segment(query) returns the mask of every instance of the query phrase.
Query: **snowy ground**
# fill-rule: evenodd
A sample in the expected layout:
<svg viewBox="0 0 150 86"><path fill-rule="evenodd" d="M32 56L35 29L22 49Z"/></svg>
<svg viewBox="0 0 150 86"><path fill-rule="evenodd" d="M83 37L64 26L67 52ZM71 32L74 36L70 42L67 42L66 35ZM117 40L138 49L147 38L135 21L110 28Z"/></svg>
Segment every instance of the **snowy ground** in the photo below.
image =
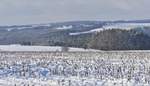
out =
<svg viewBox="0 0 150 86"><path fill-rule="evenodd" d="M0 86L150 86L150 53L148 52L143 51L139 52L120 52L114 51L112 52L72 52L68 53L54 52L6 52L0 52Z"/></svg>
<svg viewBox="0 0 150 86"><path fill-rule="evenodd" d="M57 51L62 51L62 47L58 46L28 46L14 45L0 45L0 51L54 51L52 52ZM95 52L100 50L89 49L77 48L69 47L69 51L72 52L78 51L81 52L85 52L92 51Z"/></svg>

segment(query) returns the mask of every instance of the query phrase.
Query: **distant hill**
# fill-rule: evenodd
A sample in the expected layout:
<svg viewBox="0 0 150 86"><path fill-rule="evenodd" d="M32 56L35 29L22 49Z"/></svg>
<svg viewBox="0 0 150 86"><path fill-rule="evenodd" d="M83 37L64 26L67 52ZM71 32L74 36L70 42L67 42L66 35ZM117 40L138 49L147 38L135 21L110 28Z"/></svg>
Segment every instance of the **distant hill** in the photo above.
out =
<svg viewBox="0 0 150 86"><path fill-rule="evenodd" d="M67 39L69 37L69 33L76 32L80 32L89 30L102 27L105 23L104 22L92 21L77 21L75 22L66 22L58 23L40 24L26 25L4 26L0 26L0 44L29 44L29 42L32 42L33 45L52 45L48 43L51 42L55 42L57 44L61 44L58 42L62 42L66 40L63 39Z"/></svg>
<svg viewBox="0 0 150 86"><path fill-rule="evenodd" d="M62 22L55 23L41 24L22 25L6 26L0 26L0 45L13 44L32 45L39 45L58 46L68 46L72 47L91 48L96 48L98 47L96 47L89 45L93 39L90 38L94 37L97 38L97 40L101 39L100 36L96 37L95 36L96 33L100 34L104 31L111 31L111 29L117 29L118 32L120 29L127 30L134 29L135 33L137 32L139 33L140 32L144 33L144 40L147 36L146 41L150 39L149 38L150 34L149 35L150 29L149 31L150 25L150 20L148 19L146 20L142 20L124 21L123 20L117 21L80 21ZM123 48L123 49L144 49L141 44L139 48L130 48L132 47L127 48ZM136 37L132 40L137 40L140 38ZM112 48L113 49L122 49L122 48ZM117 34L117 36L120 36L122 34ZM109 48L108 48L104 50L109 50ZM134 33L130 33L127 35L132 34ZM141 42L143 41L139 40L138 43L141 41ZM123 32L122 35L125 35ZM102 48L98 48L99 49L104 49ZM112 39L114 39L113 37L112 35ZM113 43L114 45L116 44L114 43Z"/></svg>

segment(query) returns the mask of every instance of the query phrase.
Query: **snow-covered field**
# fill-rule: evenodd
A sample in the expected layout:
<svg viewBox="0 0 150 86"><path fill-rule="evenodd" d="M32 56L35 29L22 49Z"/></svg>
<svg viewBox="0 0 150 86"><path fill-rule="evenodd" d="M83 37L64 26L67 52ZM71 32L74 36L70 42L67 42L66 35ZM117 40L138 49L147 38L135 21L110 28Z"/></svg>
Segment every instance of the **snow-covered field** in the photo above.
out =
<svg viewBox="0 0 150 86"><path fill-rule="evenodd" d="M109 29L110 28L122 28L126 29L140 27L150 27L150 23L116 23L114 24L109 24L104 26L103 28Z"/></svg>
<svg viewBox="0 0 150 86"><path fill-rule="evenodd" d="M60 46L28 46L14 45L0 45L0 51L48 51L53 52L58 51L62 51L62 47ZM90 51L95 52L99 51L100 50L89 49L77 48L69 47L68 50L70 52L77 52L75 51L82 52L92 52Z"/></svg>
<svg viewBox="0 0 150 86"><path fill-rule="evenodd" d="M70 52L68 53L54 52L8 52L4 51L6 52L0 52L0 86L150 86L150 53L145 51L139 51L141 52L136 51L128 52L129 51L123 52L112 51L110 52Z"/></svg>
<svg viewBox="0 0 150 86"><path fill-rule="evenodd" d="M72 29L74 27L71 25L69 26L64 26L56 28L56 29L61 30L65 30Z"/></svg>

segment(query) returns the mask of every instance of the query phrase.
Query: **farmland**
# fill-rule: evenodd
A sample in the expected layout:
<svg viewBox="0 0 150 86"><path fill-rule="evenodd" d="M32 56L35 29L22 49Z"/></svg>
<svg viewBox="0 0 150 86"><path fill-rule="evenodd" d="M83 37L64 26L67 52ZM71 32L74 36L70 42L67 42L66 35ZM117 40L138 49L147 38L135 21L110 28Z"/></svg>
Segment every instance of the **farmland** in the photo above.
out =
<svg viewBox="0 0 150 86"><path fill-rule="evenodd" d="M0 52L0 86L146 86L150 85L150 52L148 51L111 51L91 52L58 52L41 52L35 51L37 52L25 51L27 52L19 51L15 52L11 51L2 51L4 52Z"/></svg>

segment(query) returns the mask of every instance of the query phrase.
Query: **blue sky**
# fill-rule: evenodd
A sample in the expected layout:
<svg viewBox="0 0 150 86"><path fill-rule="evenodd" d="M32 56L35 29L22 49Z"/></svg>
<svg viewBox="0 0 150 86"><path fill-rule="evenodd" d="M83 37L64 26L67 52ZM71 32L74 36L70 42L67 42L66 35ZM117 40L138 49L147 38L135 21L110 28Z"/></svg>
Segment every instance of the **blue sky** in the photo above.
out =
<svg viewBox="0 0 150 86"><path fill-rule="evenodd" d="M150 10L149 8L150 0L0 0L0 25L6 25L23 24L42 23L52 22L63 21L85 20L118 20L123 19L127 20L138 19L146 19L150 18Z"/></svg>

